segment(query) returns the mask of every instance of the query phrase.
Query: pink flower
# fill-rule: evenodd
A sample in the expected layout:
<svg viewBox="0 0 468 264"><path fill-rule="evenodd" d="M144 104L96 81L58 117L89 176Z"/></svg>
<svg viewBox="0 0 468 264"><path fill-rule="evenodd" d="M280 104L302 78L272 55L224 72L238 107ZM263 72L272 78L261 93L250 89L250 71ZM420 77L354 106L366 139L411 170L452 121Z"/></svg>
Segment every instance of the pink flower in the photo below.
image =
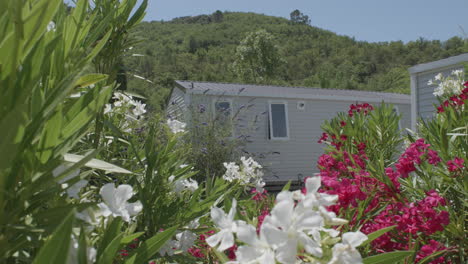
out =
<svg viewBox="0 0 468 264"><path fill-rule="evenodd" d="M437 152L433 150L429 149L427 153L428 157L428 159L427 159L430 164L434 165L438 165L438 164L441 160L441 158L439 157Z"/></svg>
<svg viewBox="0 0 468 264"><path fill-rule="evenodd" d="M464 168L464 159L457 157L456 156L453 160L449 160L447 163L448 170L451 172L457 171L458 170Z"/></svg>
<svg viewBox="0 0 468 264"><path fill-rule="evenodd" d="M202 252L202 250L198 248L193 247L188 249L188 253L197 258L205 258L205 256Z"/></svg>
<svg viewBox="0 0 468 264"><path fill-rule="evenodd" d="M318 143L322 143L322 142L327 140L328 138L328 134L326 133L322 133L322 135L320 139L319 138Z"/></svg>
<svg viewBox="0 0 468 264"><path fill-rule="evenodd" d="M417 263L436 252L441 251L447 249L443 245L438 242L434 240L430 240L428 244L422 246L416 257L415 263L416 262ZM443 264L448 263L450 262L446 262L444 257L439 257L428 263L433 264Z"/></svg>

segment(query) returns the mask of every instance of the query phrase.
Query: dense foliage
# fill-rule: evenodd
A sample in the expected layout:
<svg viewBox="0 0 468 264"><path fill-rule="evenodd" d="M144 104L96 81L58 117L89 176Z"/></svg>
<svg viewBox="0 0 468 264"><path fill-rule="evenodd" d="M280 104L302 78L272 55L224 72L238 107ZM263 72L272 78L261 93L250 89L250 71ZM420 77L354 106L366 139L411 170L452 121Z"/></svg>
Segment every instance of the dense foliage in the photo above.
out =
<svg viewBox="0 0 468 264"><path fill-rule="evenodd" d="M457 55L468 51L468 43L460 37L454 37L446 41L418 39L407 43L400 41L373 43L358 41L350 37L338 35L332 32L302 23L295 23L287 19L252 13L243 13L217 12L211 15L177 18L167 22L143 22L133 33L144 41L135 47L131 52L145 56L129 56L124 59L127 72L147 78L154 83L149 83L137 78L129 78L129 88L145 95L150 98L153 105L158 108L165 104L164 99L167 95L174 79L223 82L245 82L242 77L235 74L232 65L237 58L236 49L249 33L264 29L273 36L273 42L278 48L281 61L274 78L246 80L250 82L265 82L282 85L367 90L409 93L409 76L407 69L413 65Z"/></svg>
<svg viewBox="0 0 468 264"><path fill-rule="evenodd" d="M383 106L375 109L371 105L365 104L351 105L348 114L341 114L323 125L325 132L319 141L329 145L325 154L319 158L318 163L325 193L339 195L338 203L328 208L339 216L351 220L344 230L354 230L358 229L367 234L386 228L394 229L372 242L367 253L409 250L415 252L406 263L466 263L466 213L467 208L466 199L468 195L466 161L468 149L466 127L468 120L466 104L468 97L468 82L463 82L464 75L462 70L453 72L448 78L439 73L429 84L434 86L435 92L442 104L436 108L438 113L433 120L421 121L418 134L407 136L403 153L399 149L402 139L398 131L398 120L392 112L392 108Z"/></svg>

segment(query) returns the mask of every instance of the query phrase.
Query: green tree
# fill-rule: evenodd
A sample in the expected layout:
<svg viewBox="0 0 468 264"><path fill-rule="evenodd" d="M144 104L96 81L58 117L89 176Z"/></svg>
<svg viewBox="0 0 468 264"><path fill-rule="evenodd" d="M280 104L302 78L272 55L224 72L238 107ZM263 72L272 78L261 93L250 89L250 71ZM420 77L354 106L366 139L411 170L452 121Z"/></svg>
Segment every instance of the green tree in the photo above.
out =
<svg viewBox="0 0 468 264"><path fill-rule="evenodd" d="M308 16L302 13L297 9L290 13L290 19L292 23L299 24L303 24L310 25L310 21L311 22Z"/></svg>
<svg viewBox="0 0 468 264"><path fill-rule="evenodd" d="M266 80L271 80L274 76L282 60L279 53L278 47L275 45L273 36L265 30L257 30L259 31L249 33L236 49L235 59L232 66L236 75L244 81L250 82L252 81L256 83Z"/></svg>
<svg viewBox="0 0 468 264"><path fill-rule="evenodd" d="M218 23L223 22L224 16L222 11L218 10L212 14L212 21L216 23Z"/></svg>

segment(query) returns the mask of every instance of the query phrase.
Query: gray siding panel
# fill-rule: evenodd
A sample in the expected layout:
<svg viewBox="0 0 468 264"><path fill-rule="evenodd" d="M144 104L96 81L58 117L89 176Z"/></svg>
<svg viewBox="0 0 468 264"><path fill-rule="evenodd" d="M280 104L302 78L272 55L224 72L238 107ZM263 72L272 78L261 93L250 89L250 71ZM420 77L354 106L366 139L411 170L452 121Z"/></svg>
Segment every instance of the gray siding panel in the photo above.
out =
<svg viewBox="0 0 468 264"><path fill-rule="evenodd" d="M187 107L185 100L185 94L180 88L174 87L166 110L168 117L179 120L185 120L184 115L185 112Z"/></svg>
<svg viewBox="0 0 468 264"><path fill-rule="evenodd" d="M339 112L347 111L350 104L356 101L322 101L317 99L311 100L282 99L274 98L256 98L238 96L240 97L232 97L234 114L240 108L242 108L237 116L236 127L234 135L238 137L247 134L252 142L247 144L245 148L249 153L265 167L265 180L270 181L278 181L297 180L304 177L311 176L319 170L315 167L319 156L323 154L324 145L317 143L323 131L319 128L323 122L332 118ZM288 109L289 140L269 140L268 108L269 102L287 102ZM396 104L403 117L401 122L402 128L411 128L410 103L406 104ZM193 95L192 100L193 105L200 104L212 105L213 100L220 100L220 97L205 95ZM306 105L304 110L299 110L296 105L300 101L304 101Z"/></svg>

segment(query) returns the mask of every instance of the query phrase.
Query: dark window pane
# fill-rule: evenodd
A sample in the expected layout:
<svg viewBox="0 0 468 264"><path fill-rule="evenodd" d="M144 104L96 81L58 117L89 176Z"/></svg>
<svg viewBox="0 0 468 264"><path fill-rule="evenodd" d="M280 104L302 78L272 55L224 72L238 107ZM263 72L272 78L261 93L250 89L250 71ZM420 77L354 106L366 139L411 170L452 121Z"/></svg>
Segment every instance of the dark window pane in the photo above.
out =
<svg viewBox="0 0 468 264"><path fill-rule="evenodd" d="M285 104L271 104L272 125L273 133L273 137L279 138L283 137L287 137L287 130Z"/></svg>
<svg viewBox="0 0 468 264"><path fill-rule="evenodd" d="M216 111L217 115L221 113L225 116L229 116L231 111L230 102L217 102L215 103Z"/></svg>

